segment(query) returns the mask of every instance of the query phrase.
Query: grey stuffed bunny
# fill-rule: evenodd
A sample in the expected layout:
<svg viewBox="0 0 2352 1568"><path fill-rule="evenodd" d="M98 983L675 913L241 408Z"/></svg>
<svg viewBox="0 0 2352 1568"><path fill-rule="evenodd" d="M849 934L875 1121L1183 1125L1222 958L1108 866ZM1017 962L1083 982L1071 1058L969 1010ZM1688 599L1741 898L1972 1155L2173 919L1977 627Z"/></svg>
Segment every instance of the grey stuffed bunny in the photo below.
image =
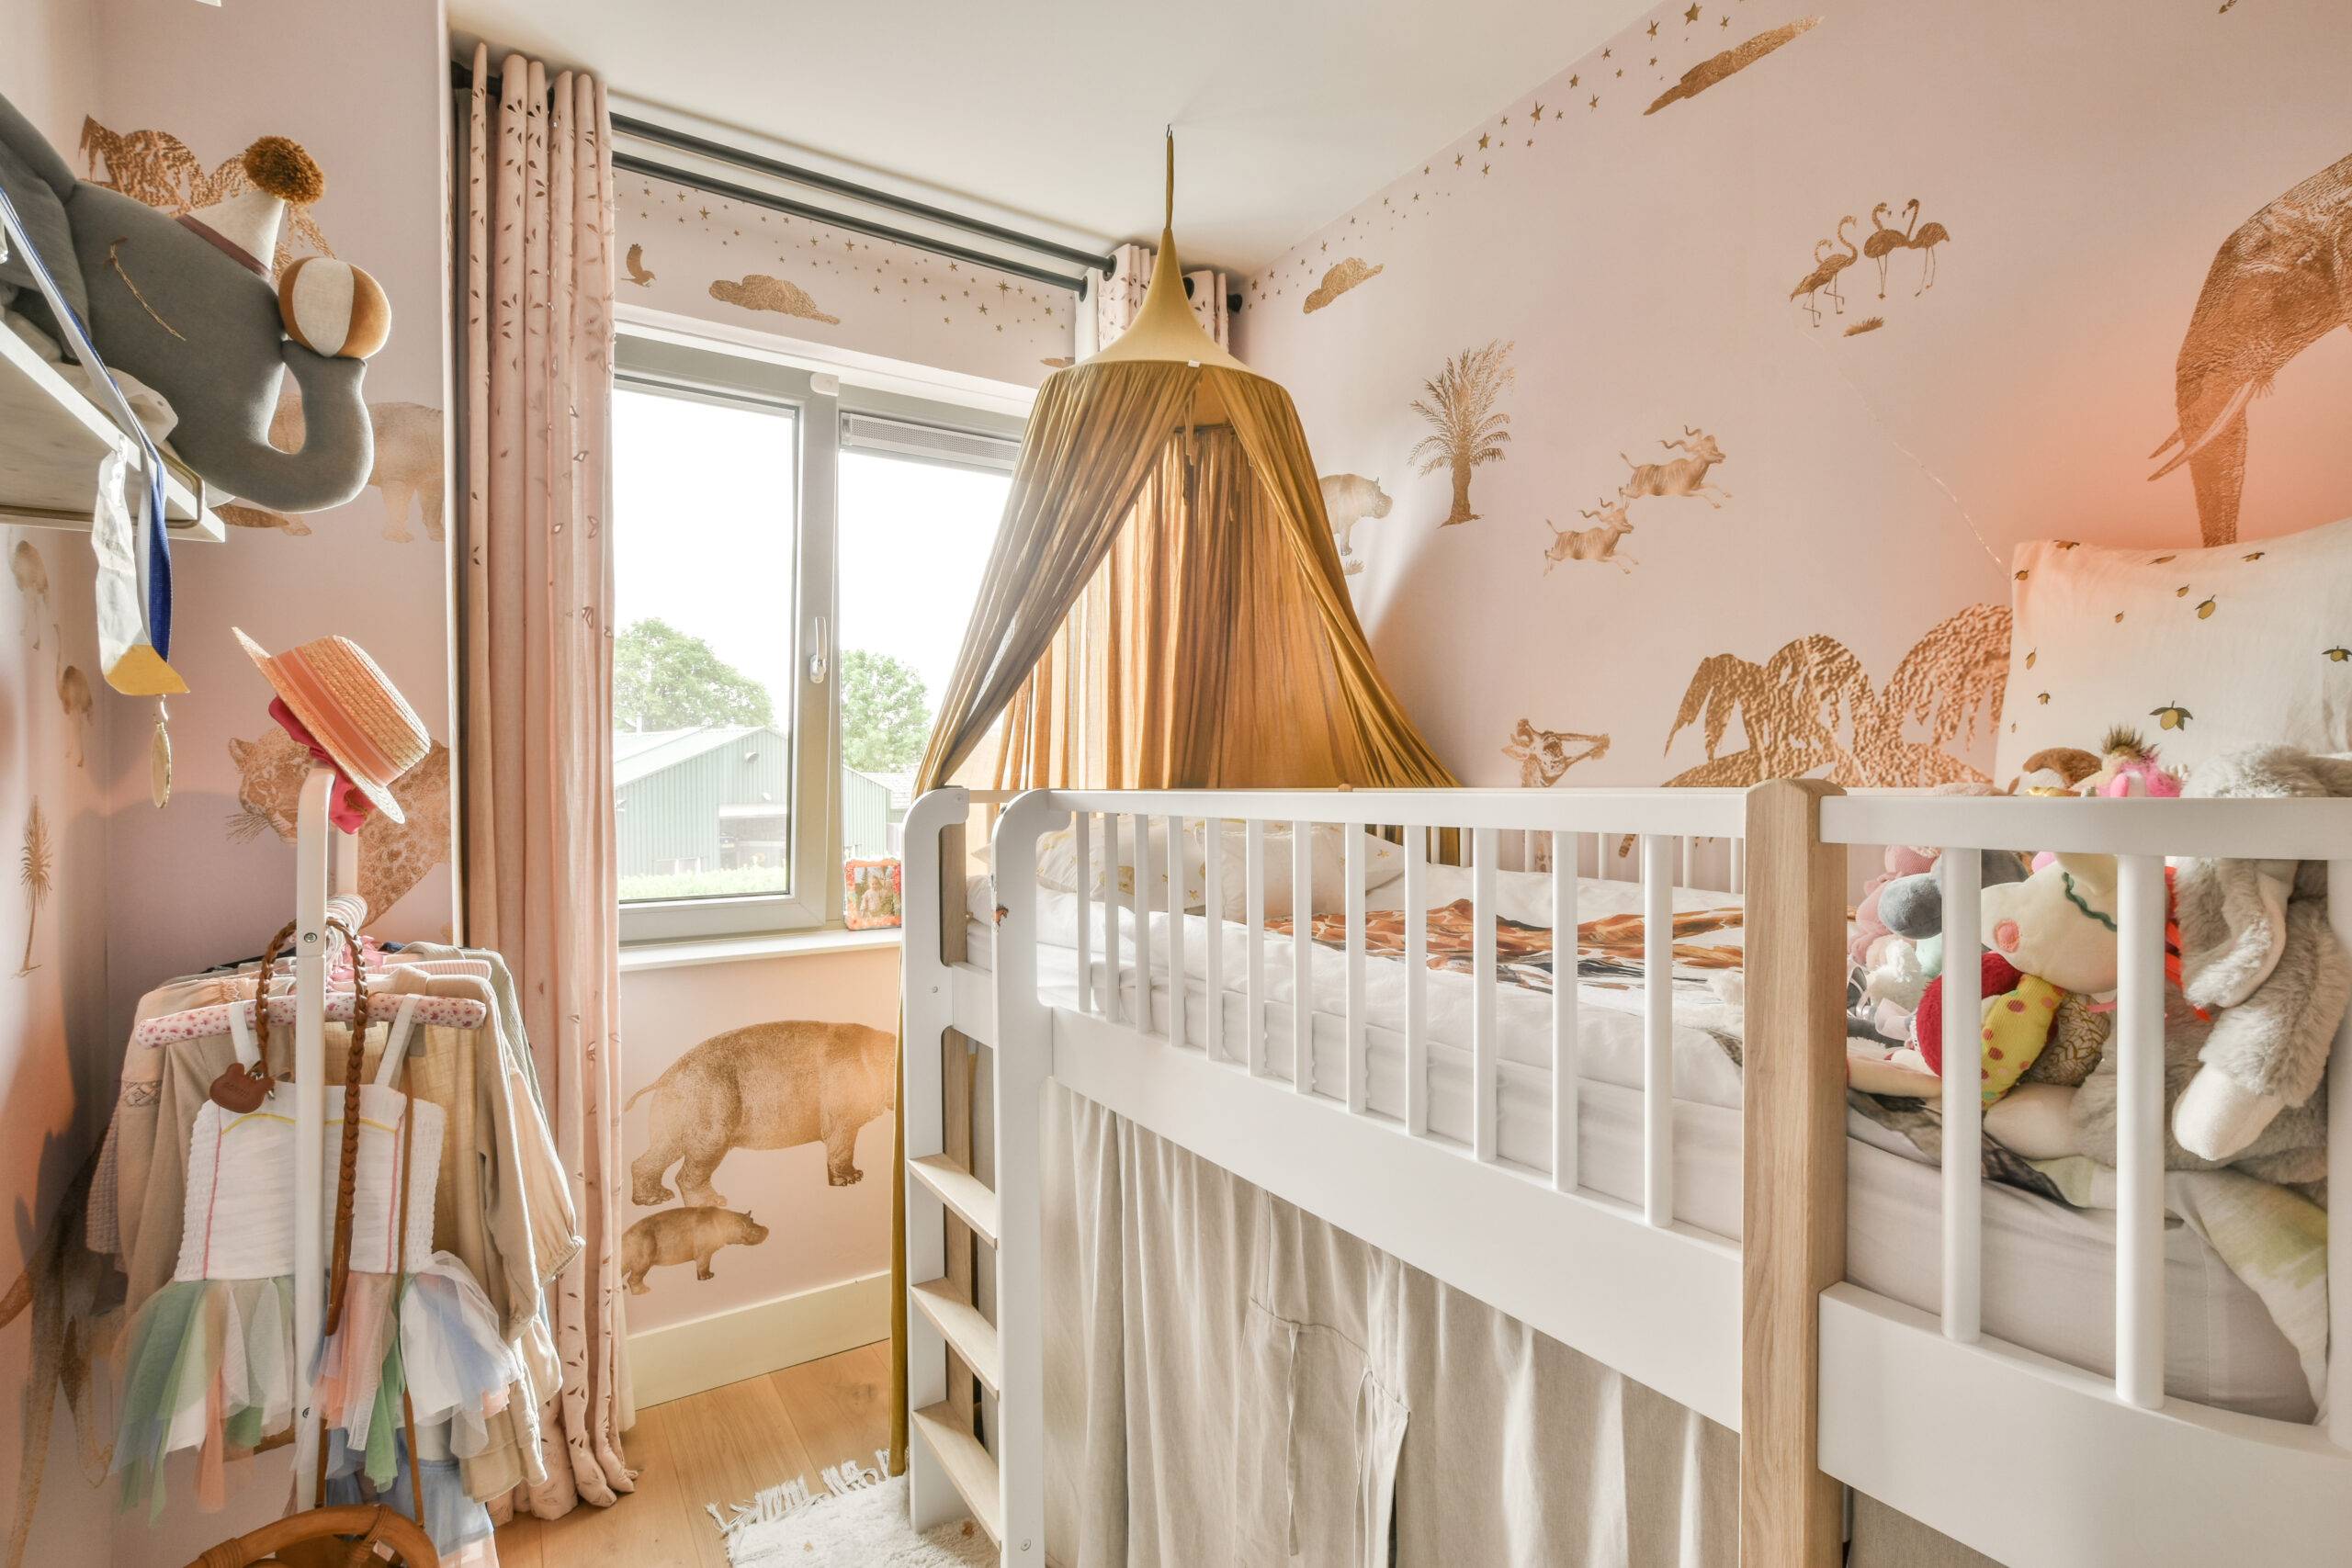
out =
<svg viewBox="0 0 2352 1568"><path fill-rule="evenodd" d="M363 489L373 463L371 427L361 394L364 361L320 355L288 338L266 255L255 263L209 230L75 176L68 164L5 98L0 98L0 183L70 307L81 315L101 358L161 392L178 415L171 442L182 458L213 487L276 511L307 513L343 504ZM278 452L267 440L284 372L290 368L301 390L308 434L300 451ZM10 303L64 342L22 257L0 262L0 302ZM260 192L315 194L319 175L305 153L257 166L250 152L246 170Z"/></svg>
<svg viewBox="0 0 2352 1568"><path fill-rule="evenodd" d="M2199 1054L2202 1065L2173 1107L2173 1131L2183 1147L2206 1158L2229 1160L2254 1145L2285 1109L2311 1104L2322 1084L2335 1031L2352 994L2352 963L2330 931L2324 862L2199 861L2181 865L2175 882L2186 999L2213 1014L2213 1027ZM2278 746L2228 753L2199 765L2188 779L2183 795L2194 798L2352 798L2352 758L2325 757Z"/></svg>

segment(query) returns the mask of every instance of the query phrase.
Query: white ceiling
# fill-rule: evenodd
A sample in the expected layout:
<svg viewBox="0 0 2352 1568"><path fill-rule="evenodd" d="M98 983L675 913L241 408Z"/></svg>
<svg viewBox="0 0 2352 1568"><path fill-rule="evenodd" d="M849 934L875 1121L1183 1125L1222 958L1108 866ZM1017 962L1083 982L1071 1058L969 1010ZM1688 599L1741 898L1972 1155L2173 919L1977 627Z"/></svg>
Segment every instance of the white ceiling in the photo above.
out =
<svg viewBox="0 0 2352 1568"><path fill-rule="evenodd" d="M912 191L920 186L1096 242L1156 237L1159 218L1161 124L1173 121L1178 136L1178 231L1188 257L1247 274L1645 10L1645 0L1231 0L1141 6L1127 0L999 0L982 6L965 0L451 0L451 24L461 35L595 72L649 118L664 108L759 135Z"/></svg>

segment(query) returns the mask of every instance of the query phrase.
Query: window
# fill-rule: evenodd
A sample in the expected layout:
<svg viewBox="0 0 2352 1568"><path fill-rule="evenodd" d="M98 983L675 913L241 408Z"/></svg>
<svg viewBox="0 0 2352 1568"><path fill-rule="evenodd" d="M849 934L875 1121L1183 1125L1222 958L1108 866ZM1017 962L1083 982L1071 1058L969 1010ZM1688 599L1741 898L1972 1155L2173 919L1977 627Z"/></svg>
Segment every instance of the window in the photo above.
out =
<svg viewBox="0 0 2352 1568"><path fill-rule="evenodd" d="M841 919L843 861L897 855L915 768L960 644L1008 489L1021 423L1008 416L836 385L832 378L718 351L623 335L615 406L615 798L624 940L672 940L809 928Z"/></svg>

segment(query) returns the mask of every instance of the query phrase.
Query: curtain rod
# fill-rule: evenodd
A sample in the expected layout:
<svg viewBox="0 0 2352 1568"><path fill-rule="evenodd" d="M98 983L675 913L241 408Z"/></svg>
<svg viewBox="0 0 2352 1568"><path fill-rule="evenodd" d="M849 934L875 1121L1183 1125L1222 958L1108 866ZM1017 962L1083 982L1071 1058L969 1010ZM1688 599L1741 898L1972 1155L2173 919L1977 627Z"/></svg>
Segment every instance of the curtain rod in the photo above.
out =
<svg viewBox="0 0 2352 1568"><path fill-rule="evenodd" d="M1115 269L1115 259L1036 238L1004 227L652 123L616 114L608 117L616 132L687 151L1015 245L1034 252L1098 268L1107 276ZM1061 273L913 231L617 151L612 155L615 170L669 181L707 193L990 268L1087 298L1088 277ZM453 60L449 72L453 87L466 91L474 85L470 66ZM495 94L500 79L492 74L484 85Z"/></svg>
<svg viewBox="0 0 2352 1568"><path fill-rule="evenodd" d="M1115 272L1115 255L1088 252L718 141L628 116L608 115L616 132L752 170L1098 270L1106 277ZM1088 298L1090 279L1084 275L1067 275L928 236L617 151L612 158L616 170L661 179L725 197L1001 271ZM469 65L453 60L450 70L453 87L469 90L473 81ZM1241 310L1245 299L1238 291L1227 294L1228 310ZM495 93L500 79L493 74L485 86ZM1193 293L1192 280L1185 279L1185 293Z"/></svg>

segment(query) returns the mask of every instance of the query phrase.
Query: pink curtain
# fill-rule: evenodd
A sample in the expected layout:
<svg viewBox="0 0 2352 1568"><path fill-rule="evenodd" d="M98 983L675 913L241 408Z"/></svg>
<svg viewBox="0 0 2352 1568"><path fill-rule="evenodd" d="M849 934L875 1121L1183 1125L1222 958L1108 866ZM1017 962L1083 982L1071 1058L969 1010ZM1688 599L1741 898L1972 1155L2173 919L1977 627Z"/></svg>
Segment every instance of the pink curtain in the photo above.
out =
<svg viewBox="0 0 2352 1568"><path fill-rule="evenodd" d="M1138 243L1125 243L1115 248L1114 274L1094 279L1097 286L1091 290L1092 312L1080 311L1080 359L1114 341L1133 321L1140 307L1155 266L1155 251ZM1202 327L1219 346L1229 348L1228 281L1223 272L1198 268L1184 275L1189 287L1188 304ZM1083 334L1091 327L1091 338Z"/></svg>
<svg viewBox="0 0 2352 1568"><path fill-rule="evenodd" d="M477 48L466 137L464 401L466 413L464 798L466 940L502 951L514 971L557 1146L570 1174L585 1248L549 1292L548 1309L563 1371L560 1391L542 1415L547 1483L517 1490L511 1506L548 1518L633 1489L618 1435L631 1420L618 1268L622 1176L617 1010L616 891L610 732L612 663L609 437L614 335L610 129L601 84L515 56L503 62L493 99L488 51Z"/></svg>

